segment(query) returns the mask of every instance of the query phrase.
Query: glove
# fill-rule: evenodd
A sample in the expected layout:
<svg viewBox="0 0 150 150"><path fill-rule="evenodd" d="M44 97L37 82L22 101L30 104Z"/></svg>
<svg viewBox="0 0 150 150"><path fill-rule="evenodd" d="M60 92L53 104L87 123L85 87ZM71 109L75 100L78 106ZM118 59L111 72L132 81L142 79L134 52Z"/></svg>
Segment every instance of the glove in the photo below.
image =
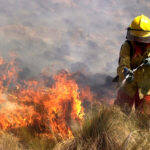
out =
<svg viewBox="0 0 150 150"><path fill-rule="evenodd" d="M144 66L150 66L150 58L145 58L147 59L144 59L143 64L144 62Z"/></svg>
<svg viewBox="0 0 150 150"><path fill-rule="evenodd" d="M124 75L126 79L127 82L130 83L134 80L134 75L133 71L126 67L124 69Z"/></svg>

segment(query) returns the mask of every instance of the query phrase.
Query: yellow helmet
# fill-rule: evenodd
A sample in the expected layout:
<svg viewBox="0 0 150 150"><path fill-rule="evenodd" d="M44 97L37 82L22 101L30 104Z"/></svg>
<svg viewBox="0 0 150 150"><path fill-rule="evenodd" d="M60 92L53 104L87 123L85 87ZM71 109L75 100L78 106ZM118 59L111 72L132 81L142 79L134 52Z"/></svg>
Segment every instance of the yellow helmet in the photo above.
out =
<svg viewBox="0 0 150 150"><path fill-rule="evenodd" d="M135 17L132 22L128 28L127 39L141 42L150 43L150 19L147 17L143 15L142 15Z"/></svg>

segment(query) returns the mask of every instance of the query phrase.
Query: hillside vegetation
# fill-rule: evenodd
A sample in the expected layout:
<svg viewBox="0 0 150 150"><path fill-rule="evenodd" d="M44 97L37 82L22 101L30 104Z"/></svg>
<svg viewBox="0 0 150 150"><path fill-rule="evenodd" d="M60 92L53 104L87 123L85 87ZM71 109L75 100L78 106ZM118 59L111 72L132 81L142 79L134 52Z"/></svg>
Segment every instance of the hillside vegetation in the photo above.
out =
<svg viewBox="0 0 150 150"><path fill-rule="evenodd" d="M148 116L141 115L134 112L131 113L130 116L127 116L119 110L119 108L112 106L96 106L92 111L88 113L85 119L84 125L77 129L73 129L74 138L63 141L54 140L43 136L38 136L33 132L30 129L24 128L8 131L7 132L1 131L0 142L0 150L150 150L150 131L149 133L150 122Z"/></svg>
<svg viewBox="0 0 150 150"><path fill-rule="evenodd" d="M93 113L93 117L91 119L87 119L84 124L80 131L76 132L75 133L75 138L71 140L65 141L61 143L57 144L57 146L53 149L56 150L149 150L150 148L150 144L149 121L148 116L141 115L133 113L129 116L127 116L121 112L118 108L114 107L105 107L101 106L99 111L95 113Z"/></svg>

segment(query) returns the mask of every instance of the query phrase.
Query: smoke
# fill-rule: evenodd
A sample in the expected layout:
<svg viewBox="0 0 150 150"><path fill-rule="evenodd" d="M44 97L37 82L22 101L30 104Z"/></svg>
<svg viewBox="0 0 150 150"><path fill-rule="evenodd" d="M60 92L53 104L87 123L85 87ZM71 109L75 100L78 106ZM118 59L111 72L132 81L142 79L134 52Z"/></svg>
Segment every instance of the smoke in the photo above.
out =
<svg viewBox="0 0 150 150"><path fill-rule="evenodd" d="M113 78L112 77L105 74L101 74L99 73L87 75L86 73L86 75L80 72L76 73L73 74L73 77L76 81L80 87L85 88L85 87L89 87L93 94L93 95L96 100L105 101L105 103L109 102L110 100L115 99L116 95L116 86L112 81Z"/></svg>
<svg viewBox="0 0 150 150"><path fill-rule="evenodd" d="M45 1L37 0L0 0L1 5L0 6L0 54L4 57L8 58L11 52L15 52L18 57L18 60L22 66L22 68L26 68L26 72L30 72L30 75L39 73L44 68L46 68L53 72L64 68L73 71L83 70L87 72L97 73L109 75L114 75L116 71L118 55L119 55L119 49L125 38L126 34L125 28L129 25L133 17L141 14L150 15L149 5L150 7L150 2L143 0L144 1L137 0L127 1L113 0L48 0L43 0Z"/></svg>

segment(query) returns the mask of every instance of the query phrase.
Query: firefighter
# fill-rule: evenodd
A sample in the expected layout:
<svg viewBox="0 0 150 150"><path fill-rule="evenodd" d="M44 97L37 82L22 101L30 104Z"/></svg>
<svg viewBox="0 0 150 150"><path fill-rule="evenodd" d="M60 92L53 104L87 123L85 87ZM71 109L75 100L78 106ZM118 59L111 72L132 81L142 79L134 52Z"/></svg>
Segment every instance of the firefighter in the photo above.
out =
<svg viewBox="0 0 150 150"><path fill-rule="evenodd" d="M134 18L130 25L127 29L127 33L126 40L121 47L119 59L119 64L117 69L118 81L120 87L118 91L117 98L115 102L115 104L119 105L121 107L122 111L129 115L131 111L134 104L136 110L140 112L145 113L150 115L150 19L144 15L141 15ZM133 70L139 66L139 65L144 62L144 63L143 67L140 67L134 74L132 70ZM121 86L122 82L126 77L126 81L123 86Z"/></svg>

